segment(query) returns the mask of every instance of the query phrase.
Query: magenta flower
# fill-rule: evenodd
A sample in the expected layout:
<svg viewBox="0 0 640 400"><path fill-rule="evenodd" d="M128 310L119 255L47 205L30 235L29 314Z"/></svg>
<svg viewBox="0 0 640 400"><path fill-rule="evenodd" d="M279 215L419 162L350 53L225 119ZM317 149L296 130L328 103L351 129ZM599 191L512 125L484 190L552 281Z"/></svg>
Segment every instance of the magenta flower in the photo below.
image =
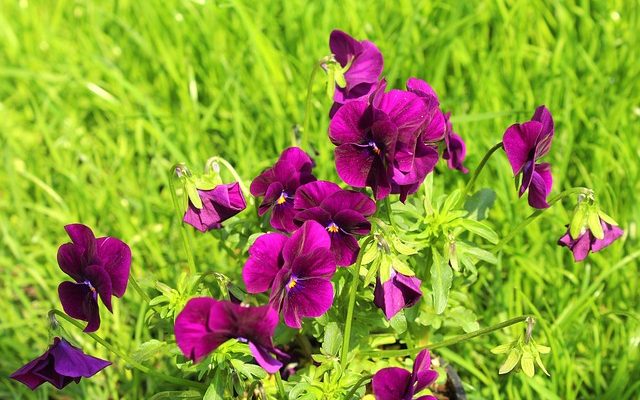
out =
<svg viewBox="0 0 640 400"><path fill-rule="evenodd" d="M76 282L64 281L57 288L64 311L73 318L89 322L84 332L94 332L100 327L100 318L97 300L99 296L106 308L112 313L111 296L122 297L126 290L129 276L131 261L131 251L125 243L113 237L104 237L96 238L90 228L81 224L72 224L64 227L73 243L65 243L59 247L57 257L60 268Z"/></svg>
<svg viewBox="0 0 640 400"><path fill-rule="evenodd" d="M552 188L552 177L549 163L536 163L539 159L548 153L554 133L554 124L551 114L545 106L540 106L536 110L531 120L522 124L515 124L509 127L504 134L503 139L504 150L512 167L513 172L516 176L522 173L522 179L519 191L519 196L523 195L525 191L529 188L528 201L529 205L535 208L541 209L550 207L546 199Z"/></svg>
<svg viewBox="0 0 640 400"><path fill-rule="evenodd" d="M400 311L404 308L411 307L417 303L423 294L420 288L421 280L413 276L407 276L397 272L393 268L391 271L391 278L383 284L378 277L374 291L374 304L383 311L388 321Z"/></svg>
<svg viewBox="0 0 640 400"><path fill-rule="evenodd" d="M183 221L191 225L203 233L213 229L218 229L222 227L221 223L226 220L237 214L246 208L246 203L238 182L228 184L221 184L210 190L197 190L199 196L202 202L202 208L198 208L189 200L188 207L184 215Z"/></svg>
<svg viewBox="0 0 640 400"><path fill-rule="evenodd" d="M379 200L389 195L394 188L400 194L400 186L411 185L421 181L427 175L423 171L429 169L429 156L416 151L419 136L423 133L431 115L425 101L415 94L395 89L385 94L381 90L374 93L372 101L357 100L346 103L336 114L329 124L329 135L333 143L337 146L335 150L336 166L338 174L343 181L352 186L361 188L367 186L372 188L375 198Z"/></svg>
<svg viewBox="0 0 640 400"><path fill-rule="evenodd" d="M287 232L293 232L297 227L294 221L295 211L293 207L296 191L299 186L316 180L312 173L313 161L304 151L296 147L292 147L284 150L274 166L266 170L252 181L250 188L251 194L257 197L265 196L259 207L260 217L272 208L270 223L276 229Z"/></svg>
<svg viewBox="0 0 640 400"><path fill-rule="evenodd" d="M558 244L561 246L566 246L572 251L575 261L578 262L584 260L587 256L589 252L598 252L611 244L623 234L623 230L617 226L600 219L600 223L605 236L601 239L596 238L589 229L584 230L576 239L573 239L570 234L568 229L566 234L559 239Z"/></svg>
<svg viewBox="0 0 640 400"><path fill-rule="evenodd" d="M443 152L443 157L447 162L448 168L458 170L466 174L468 170L463 164L466 154L466 144L459 135L454 132L450 120L450 111L444 114L446 129L444 138L446 146Z"/></svg>
<svg viewBox="0 0 640 400"><path fill-rule="evenodd" d="M329 46L337 62L343 67L350 66L344 75L346 86L343 88L336 85L336 89L334 93L334 103L330 112L330 117L333 117L339 108L348 101L364 98L373 92L375 88L383 69L383 56L376 46L371 42L366 40L358 41L346 33L339 30L333 30L330 35Z"/></svg>
<svg viewBox="0 0 640 400"><path fill-rule="evenodd" d="M302 317L318 317L324 314L332 305L334 294L331 278L335 272L336 266L331 249L331 240L326 229L316 221L306 221L290 238L278 233L270 233L260 236L249 249L250 256L245 264L242 275L248 292L253 293L265 292L271 286L270 305L281 312L287 325L294 328L300 328Z"/></svg>
<svg viewBox="0 0 640 400"><path fill-rule="evenodd" d="M72 345L64 339L55 336L53 344L42 355L31 361L10 375L11 379L17 380L33 390L45 382L48 382L58 389L62 389L74 380L78 384L82 377L88 378L94 375L111 364L111 362L87 355L80 349Z"/></svg>
<svg viewBox="0 0 640 400"><path fill-rule="evenodd" d="M301 225L306 220L313 220L321 224L329 234L331 241L331 251L338 266L349 266L355 262L360 248L355 235L367 235L372 228L367 218L376 212L376 203L363 193L341 189L337 184L325 181L316 181L301 186L297 192L294 207L299 210L294 219Z"/></svg>
<svg viewBox="0 0 640 400"><path fill-rule="evenodd" d="M399 367L390 367L379 370L374 376L372 380L372 386L374 395L377 400L413 400L415 395L419 393L438 379L438 373L431 369L431 359L429 350L422 350L416 358L411 372ZM416 400L437 400L436 397L429 395L419 396Z"/></svg>
<svg viewBox="0 0 640 400"><path fill-rule="evenodd" d="M270 373L276 373L283 364L273 357L272 353L282 356L283 354L273 346L272 337L278 322L278 313L268 306L262 306L256 307L239 305L229 301L220 301L207 297L199 297L190 299L176 319L174 329L177 344L184 356L195 362L199 362L205 357L229 339L236 339L243 343L248 343L251 352L260 366Z"/></svg>

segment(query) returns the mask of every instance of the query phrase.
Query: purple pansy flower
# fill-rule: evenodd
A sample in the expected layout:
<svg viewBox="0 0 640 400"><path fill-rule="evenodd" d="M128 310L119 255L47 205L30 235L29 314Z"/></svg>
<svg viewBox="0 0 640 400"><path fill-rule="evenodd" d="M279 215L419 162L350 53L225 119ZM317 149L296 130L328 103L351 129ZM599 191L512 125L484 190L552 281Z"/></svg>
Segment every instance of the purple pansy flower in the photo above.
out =
<svg viewBox="0 0 640 400"><path fill-rule="evenodd" d="M299 186L316 180L312 173L313 161L304 151L296 147L292 147L284 150L274 166L266 170L252 181L250 188L251 194L257 197L265 196L259 207L259 215L263 215L272 208L270 223L276 229L287 232L293 232L297 227L294 221L295 211L293 207L296 191Z"/></svg>
<svg viewBox="0 0 640 400"><path fill-rule="evenodd" d="M55 337L52 345L42 355L31 361L10 375L11 378L24 384L32 390L34 390L44 382L48 382L58 389L62 389L74 380L78 384L82 377L88 378L94 375L111 364L111 362L87 355L80 349L72 345L64 339Z"/></svg>
<svg viewBox="0 0 640 400"><path fill-rule="evenodd" d="M321 224L329 234L331 241L331 250L338 266L349 266L355 262L360 248L355 235L367 235L372 228L367 218L376 212L376 203L363 193L341 189L337 184L325 181L316 181L301 186L297 192L294 207L301 211L297 213L295 219L300 225L307 220L314 220Z"/></svg>
<svg viewBox="0 0 640 400"><path fill-rule="evenodd" d="M343 67L350 65L344 75L346 86L342 88L336 85L336 89L334 95L334 103L330 112L330 117L333 117L339 108L344 104L349 101L362 98L368 96L375 88L383 69L383 56L376 46L371 42L366 40L358 41L346 33L339 30L333 30L330 35L329 45L331 51L334 56L336 61Z"/></svg>
<svg viewBox="0 0 640 400"><path fill-rule="evenodd" d="M221 184L210 190L197 190L199 196L202 201L202 208L198 209L190 200L184 215L183 221L191 225L200 231L205 232L214 229L218 229L222 227L221 223L226 220L237 214L246 208L246 203L238 182L228 184Z"/></svg>
<svg viewBox="0 0 640 400"><path fill-rule="evenodd" d="M444 114L446 129L444 138L446 147L443 151L443 157L447 162L448 168L458 170L466 174L468 170L463 164L466 154L466 144L459 135L454 132L450 120L450 111Z"/></svg>
<svg viewBox="0 0 640 400"><path fill-rule="evenodd" d="M419 137L423 132L431 114L425 101L416 94L400 90L392 90L388 93L378 90L372 94L371 101L359 100L347 102L336 114L329 124L329 135L335 146L336 168L341 180L354 187L371 187L376 199L383 199L394 190L400 192L399 186L411 185L421 181L425 177L423 161L430 158L416 151Z"/></svg>
<svg viewBox="0 0 640 400"><path fill-rule="evenodd" d="M331 249L331 240L326 229L315 221L307 221L290 237L277 233L270 233L260 236L249 250L250 257L245 264L242 275L248 292L253 293L265 292L271 286L270 304L276 309L282 312L286 325L300 329L302 317L318 317L324 314L332 305L334 294L331 278L336 271L336 265Z"/></svg>
<svg viewBox="0 0 640 400"><path fill-rule="evenodd" d="M549 163L536 163L539 159L548 153L554 133L554 122L548 109L544 106L540 106L536 110L531 120L522 124L514 124L507 129L503 137L503 144L505 152L512 167L514 175L522 174L522 179L519 191L519 196L523 195L525 191L529 188L528 201L529 205L535 208L541 209L550 207L546 199L552 188L552 177Z"/></svg>
<svg viewBox="0 0 640 400"><path fill-rule="evenodd" d="M623 234L623 230L617 226L600 219L600 223L605 236L601 239L596 238L589 229L584 230L576 239L573 239L570 234L568 229L566 234L559 239L558 244L561 246L566 246L572 251L575 261L578 262L584 260L590 251L595 253L603 249L611 244Z"/></svg>
<svg viewBox="0 0 640 400"><path fill-rule="evenodd" d="M176 319L174 329L177 344L185 356L195 362L199 362L223 343L230 339L237 339L241 342L248 343L251 352L260 366L270 373L276 373L283 364L273 357L272 353L282 356L283 354L273 346L272 337L278 322L278 313L267 305L257 307L245 306L228 301L220 301L207 297L199 297L190 299Z"/></svg>
<svg viewBox="0 0 640 400"><path fill-rule="evenodd" d="M131 261L131 252L127 244L118 239L111 237L102 237L96 238L90 228L81 224L72 224L64 227L73 242L61 245L57 255L58 263L63 272L73 278L75 282L64 281L57 288L64 311L73 318L89 322L84 332L94 332L100 327L100 318L98 306L98 295L109 311L112 313L111 296L122 297L126 290L129 276Z"/></svg>
<svg viewBox="0 0 640 400"><path fill-rule="evenodd" d="M412 373L400 367L390 367L379 370L374 376L372 380L372 386L374 395L377 400L413 400L415 395L419 393L438 379L438 373L431 369L431 359L429 350L424 350L419 353L414 362ZM425 395L417 398L414 400L437 400L435 396Z"/></svg>
<svg viewBox="0 0 640 400"><path fill-rule="evenodd" d="M391 319L401 310L415 305L422 296L422 292L420 288L421 280L413 276L407 276L397 272L392 268L390 280L382 283L378 277L374 291L374 304L383 311L387 320Z"/></svg>

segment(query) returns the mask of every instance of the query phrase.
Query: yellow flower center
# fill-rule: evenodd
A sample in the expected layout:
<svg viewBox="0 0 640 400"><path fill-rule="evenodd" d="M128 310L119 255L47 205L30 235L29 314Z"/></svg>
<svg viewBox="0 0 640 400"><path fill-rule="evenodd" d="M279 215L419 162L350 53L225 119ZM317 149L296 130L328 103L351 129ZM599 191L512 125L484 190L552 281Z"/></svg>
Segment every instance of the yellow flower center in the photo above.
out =
<svg viewBox="0 0 640 400"><path fill-rule="evenodd" d="M287 289L292 289L297 285L297 281L293 278L291 278L291 279L287 286L289 288Z"/></svg>
<svg viewBox="0 0 640 400"><path fill-rule="evenodd" d="M278 199L276 200L276 204L279 205L281 205L285 203L287 199L286 196L286 195L283 191L282 193Z"/></svg>
<svg viewBox="0 0 640 400"><path fill-rule="evenodd" d="M336 224L332 222L326 228L326 230L330 233L338 233L340 229L339 228Z"/></svg>

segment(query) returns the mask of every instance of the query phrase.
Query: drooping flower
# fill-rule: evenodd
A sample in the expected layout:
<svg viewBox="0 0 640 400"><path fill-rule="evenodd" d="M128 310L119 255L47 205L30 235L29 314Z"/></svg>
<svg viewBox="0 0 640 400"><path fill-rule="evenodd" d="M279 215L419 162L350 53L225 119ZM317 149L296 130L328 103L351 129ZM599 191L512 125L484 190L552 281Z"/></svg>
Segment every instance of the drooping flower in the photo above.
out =
<svg viewBox="0 0 640 400"><path fill-rule="evenodd" d="M260 366L270 373L276 373L283 365L271 354L283 355L272 343L273 334L278 322L278 313L268 305L255 307L236 304L230 301L220 301L207 297L198 297L189 300L176 319L174 329L177 345L185 356L195 362L199 362L205 357L229 339L236 339L241 342L248 344L251 352Z"/></svg>
<svg viewBox="0 0 640 400"><path fill-rule="evenodd" d="M438 374L435 370L431 369L431 359L429 350L424 350L419 353L414 362L412 373L400 367L390 367L379 370L374 376L372 380L372 386L374 395L377 400L414 400L415 395L419 393L438 379ZM417 397L415 400L437 400L435 396L428 395Z"/></svg>
<svg viewBox="0 0 640 400"><path fill-rule="evenodd" d="M577 238L573 239L568 229L565 235L560 238L558 242L559 246L566 246L572 251L574 259L577 262L584 260L590 252L597 252L605 248L611 244L623 234L623 230L616 226L600 218L599 221L602 228L603 237L600 239L596 238L591 230L587 228L582 231Z"/></svg>
<svg viewBox="0 0 640 400"><path fill-rule="evenodd" d="M306 221L290 238L278 233L271 233L260 236L249 250L250 256L243 269L243 279L249 293L261 293L271 287L270 305L281 312L287 325L294 328L300 328L302 317L320 317L332 306L334 294L331 278L336 271L336 263L330 249L331 240L326 229L315 221Z"/></svg>
<svg viewBox="0 0 640 400"><path fill-rule="evenodd" d="M535 208L541 209L550 207L546 199L552 188L552 177L549 163L536 163L539 159L548 153L554 133L554 123L550 111L544 106L538 106L531 120L522 124L514 124L505 131L503 138L504 149L512 168L514 175L522 174L519 196L529 189L528 200L529 205Z"/></svg>
<svg viewBox="0 0 640 400"><path fill-rule="evenodd" d="M316 180L312 173L313 161L304 151L296 147L292 147L284 150L274 166L266 170L253 180L250 187L251 194L257 197L265 196L259 207L259 215L263 215L271 209L272 211L270 222L275 229L287 232L293 232L297 227L294 221L295 211L293 207L296 191L299 186Z"/></svg>
<svg viewBox="0 0 640 400"><path fill-rule="evenodd" d="M344 32L339 30L333 30L330 35L329 45L330 49L336 60L343 68L348 68L344 74L345 86L341 87L337 85L334 94L334 103L329 113L332 118L341 106L349 101L366 97L374 90L382 72L383 68L383 56L376 46L371 42L366 40L358 41Z"/></svg>
<svg viewBox="0 0 640 400"><path fill-rule="evenodd" d="M466 174L468 170L463 164L466 154L466 144L460 136L454 132L450 120L450 111L444 114L446 128L444 140L446 146L443 152L443 157L447 162L448 168L458 170Z"/></svg>
<svg viewBox="0 0 640 400"><path fill-rule="evenodd" d="M216 186L210 190L197 190L198 195L203 205L200 209L189 200L188 207L184 215L183 221L191 225L200 231L205 232L214 229L218 229L222 227L221 223L226 220L237 214L246 208L246 203L238 182L228 184L221 184Z"/></svg>
<svg viewBox="0 0 640 400"><path fill-rule="evenodd" d="M299 211L294 218L301 225L304 221L313 220L321 224L329 234L331 241L331 250L338 266L349 266L355 262L360 248L355 235L367 235L371 229L371 225L367 218L376 212L376 203L363 193L341 189L337 184L325 181L317 181L303 185L298 189L294 206Z"/></svg>
<svg viewBox="0 0 640 400"><path fill-rule="evenodd" d="M11 378L20 382L33 390L45 382L48 382L58 389L62 389L73 381L79 383L82 377L88 378L94 375L111 364L111 362L87 355L80 349L72 345L64 339L55 336L53 344L42 355L31 361L10 375Z"/></svg>
<svg viewBox="0 0 640 400"><path fill-rule="evenodd" d="M116 238L110 237L102 237L96 238L90 228L81 224L72 224L64 227L73 242L64 244L59 247L57 257L60 268L76 282L64 281L58 287L58 292L64 311L73 318L89 322L84 332L94 332L100 327L100 318L97 300L99 296L108 310L112 312L111 296L122 297L126 290L129 276L131 261L131 251L127 244Z"/></svg>
<svg viewBox="0 0 640 400"><path fill-rule="evenodd" d="M376 199L384 199L395 187L400 192L399 186L414 184L424 178L422 162L423 157L416 157L416 149L419 137L423 132L430 116L429 110L425 102L416 94L400 90L391 90L388 94L380 90L373 92L370 100L357 100L346 103L336 114L329 124L329 135L332 142L337 146L335 150L336 168L341 180L354 187L371 187Z"/></svg>
<svg viewBox="0 0 640 400"><path fill-rule="evenodd" d="M422 296L422 292L420 288L421 280L413 276L408 276L391 269L391 275L390 279L383 283L378 277L374 291L374 304L382 310L389 321L392 318L401 310L415 305Z"/></svg>

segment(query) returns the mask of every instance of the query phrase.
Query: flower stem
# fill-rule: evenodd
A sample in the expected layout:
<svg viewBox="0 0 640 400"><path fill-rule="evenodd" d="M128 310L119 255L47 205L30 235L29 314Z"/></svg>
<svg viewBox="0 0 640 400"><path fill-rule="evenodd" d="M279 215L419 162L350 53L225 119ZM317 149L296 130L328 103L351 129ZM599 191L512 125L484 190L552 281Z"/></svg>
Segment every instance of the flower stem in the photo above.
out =
<svg viewBox="0 0 640 400"><path fill-rule="evenodd" d="M367 247L369 246L373 239L373 237L369 235L363 242L357 257L356 262L352 270L352 280L350 288L348 305L341 355L341 365L343 369L346 367L347 361L347 357L349 350L351 330L356 297L359 278L359 272L363 257Z"/></svg>
<svg viewBox="0 0 640 400"><path fill-rule="evenodd" d="M149 303L151 300L147 293L142 290L142 289L133 275L134 274L130 274L129 277L129 281L131 285L134 289L141 297L145 302Z"/></svg>
<svg viewBox="0 0 640 400"><path fill-rule="evenodd" d="M279 395L282 400L286 400L286 395L284 387L279 371L274 374L275 376L276 383L278 388Z"/></svg>
<svg viewBox="0 0 640 400"><path fill-rule="evenodd" d="M395 229L395 225L393 220L392 217L392 212L390 200L390 196L387 196L385 199L385 207L387 215L387 217L391 226L391 227Z"/></svg>
<svg viewBox="0 0 640 400"><path fill-rule="evenodd" d="M521 231L527 226L553 205L564 198L576 194L583 194L587 195L593 192L591 189L583 187L575 187L566 190L551 198L548 202L549 208L542 209L538 209L531 214L511 231L501 240L494 246L493 252L496 252L500 250Z"/></svg>
<svg viewBox="0 0 640 400"><path fill-rule="evenodd" d="M153 369L139 363L132 359L123 352L113 346L98 335L94 333L87 333L87 335L128 364L145 374L163 381L182 386L188 386L203 391L207 389L207 385L201 383L172 376L157 372ZM83 326L78 322L65 314L58 310L54 309L49 311L49 319L53 318L57 316L62 318L76 327L81 330L83 330Z"/></svg>
<svg viewBox="0 0 640 400"><path fill-rule="evenodd" d="M460 201L464 203L467 195L473 187L480 173L491 156L499 149L503 147L503 143L499 142L489 149L474 171L471 178L463 190L460 197Z"/></svg>
<svg viewBox="0 0 640 400"><path fill-rule="evenodd" d="M374 376L369 374L363 376L355 383L351 389L347 394L345 398L346 400L350 400L361 386L369 381L369 380Z"/></svg>
<svg viewBox="0 0 640 400"><path fill-rule="evenodd" d="M219 163L225 166L226 169L230 172L234 179L238 182L241 189L243 193L246 197L249 193L249 190L244 184L240 176L232 165L228 161L221 157L213 156L208 159L205 165L205 168L212 168L213 163Z"/></svg>
<svg viewBox="0 0 640 400"><path fill-rule="evenodd" d="M312 94L313 86L317 72L321 67L321 62L316 62L313 67L308 84L307 90L305 109L303 124L301 147L306 150L308 143L308 134L309 122L311 111L311 106Z"/></svg>
<svg viewBox="0 0 640 400"><path fill-rule="evenodd" d="M180 228L181 236L189 267L190 274L196 274L196 267L186 226L182 220L182 211L176 194L174 181L176 172L179 171L185 171L186 167L182 164L176 164L170 169L168 178L170 191L174 207L177 217L180 222Z"/></svg>
<svg viewBox="0 0 640 400"><path fill-rule="evenodd" d="M465 334L456 336L450 339L420 347L411 349L393 350L379 350L363 352L360 353L361 355L376 358L382 358L403 357L416 355L421 351L426 349L433 350L454 345L471 339L480 336L526 321L530 316L526 315L507 320L486 328L481 329Z"/></svg>

